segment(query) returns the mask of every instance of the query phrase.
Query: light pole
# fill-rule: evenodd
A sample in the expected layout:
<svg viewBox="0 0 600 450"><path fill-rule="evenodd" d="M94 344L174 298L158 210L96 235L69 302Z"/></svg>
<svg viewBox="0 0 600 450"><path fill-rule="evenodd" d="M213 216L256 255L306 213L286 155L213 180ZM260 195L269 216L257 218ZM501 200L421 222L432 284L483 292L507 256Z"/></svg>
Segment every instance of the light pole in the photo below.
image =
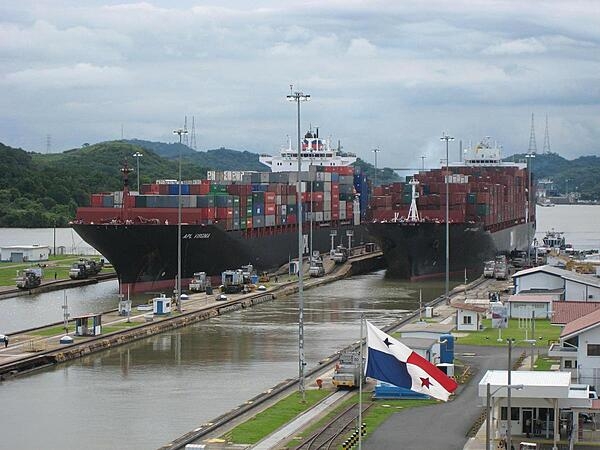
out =
<svg viewBox="0 0 600 450"><path fill-rule="evenodd" d="M525 155L527 159L528 185L526 217L525 217L527 229L527 262L529 267L531 264L531 244L530 225L529 225L532 208L532 199L531 195L532 181L532 174L533 158L535 158L535 153L529 153Z"/></svg>
<svg viewBox="0 0 600 450"><path fill-rule="evenodd" d="M135 157L137 161L137 190L139 196L140 190L140 179L139 164L139 160L143 155L141 152L137 151L133 155L133 157Z"/></svg>
<svg viewBox="0 0 600 450"><path fill-rule="evenodd" d="M445 221L446 225L445 230L446 231L445 236L446 245L445 252L446 250L445 259L445 299L447 304L449 301L449 197L449 190L448 185L449 171L448 167L449 163L448 155L449 141L455 140L444 132L440 140L446 141L446 158L445 191L446 198L445 207Z"/></svg>
<svg viewBox="0 0 600 450"><path fill-rule="evenodd" d="M426 156L421 156L422 162L422 171L426 170L425 169L425 166L424 161L426 158Z"/></svg>
<svg viewBox="0 0 600 450"><path fill-rule="evenodd" d="M177 303L179 312L183 312L181 301L181 261L182 257L181 244L181 233L182 211L181 198L182 166L181 146L182 148L182 135L187 135L187 130L179 128L181 129L174 130L173 133L179 135L179 157L178 180L178 255L178 270L176 288Z"/></svg>
<svg viewBox="0 0 600 450"><path fill-rule="evenodd" d="M491 433L490 434L491 426L491 421L492 417L491 412L491 399L500 389L507 388L509 393L512 389L520 390L524 387L522 384L518 385L513 385L509 384L506 386L501 386L497 388L492 392L490 392L490 383L487 383L486 388L487 388L486 403L486 444L485 446L486 450L492 450L491 441L490 443Z"/></svg>
<svg viewBox="0 0 600 450"><path fill-rule="evenodd" d="M303 403L305 401L304 366L305 366L304 349L304 321L303 316L304 312L303 285L303 269L302 265L303 259L303 236L302 232L303 218L302 214L301 183L301 147L300 108L301 102L310 100L310 96L300 91L293 92L293 85L290 85L290 92L287 96L288 101L297 103L297 152L298 157L297 178L297 200L298 244L298 280L299 310L299 390L301 394Z"/></svg>
<svg viewBox="0 0 600 450"><path fill-rule="evenodd" d="M381 150L378 148L376 148L371 151L374 153L375 175L374 176L374 184L376 187L377 183L377 174L378 170L377 157L378 154Z"/></svg>

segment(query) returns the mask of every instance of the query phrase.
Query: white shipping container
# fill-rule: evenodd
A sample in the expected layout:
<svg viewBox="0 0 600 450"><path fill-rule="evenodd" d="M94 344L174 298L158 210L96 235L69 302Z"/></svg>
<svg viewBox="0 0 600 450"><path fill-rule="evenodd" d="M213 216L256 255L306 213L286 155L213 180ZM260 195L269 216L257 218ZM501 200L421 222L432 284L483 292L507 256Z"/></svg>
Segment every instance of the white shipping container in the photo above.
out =
<svg viewBox="0 0 600 450"><path fill-rule="evenodd" d="M329 211L324 211L323 214L323 220L326 221L330 221L331 219L331 212Z"/></svg>
<svg viewBox="0 0 600 450"><path fill-rule="evenodd" d="M318 222L322 222L324 220L323 216L323 212L316 212L315 215L315 220Z"/></svg>
<svg viewBox="0 0 600 450"><path fill-rule="evenodd" d="M340 208L339 215L340 220L342 220L347 218L346 214L346 210Z"/></svg>

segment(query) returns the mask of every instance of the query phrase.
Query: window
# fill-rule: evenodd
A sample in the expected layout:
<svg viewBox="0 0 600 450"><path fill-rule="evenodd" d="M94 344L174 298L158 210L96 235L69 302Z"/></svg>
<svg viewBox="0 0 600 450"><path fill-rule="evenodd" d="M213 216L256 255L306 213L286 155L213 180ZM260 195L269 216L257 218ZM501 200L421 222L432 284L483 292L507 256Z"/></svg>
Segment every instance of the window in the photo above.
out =
<svg viewBox="0 0 600 450"><path fill-rule="evenodd" d="M587 347L587 356L600 356L600 344L588 344Z"/></svg>
<svg viewBox="0 0 600 450"><path fill-rule="evenodd" d="M573 368L572 365L572 361L570 360L565 360L564 363L564 368L569 369Z"/></svg>
<svg viewBox="0 0 600 450"><path fill-rule="evenodd" d="M519 408L513 407L511 407L511 420L514 421L518 421L520 417L519 416L519 412L520 414ZM500 419L503 420L507 420L507 407L501 407L500 415Z"/></svg>
<svg viewBox="0 0 600 450"><path fill-rule="evenodd" d="M472 324L472 317L469 315L464 315L463 318L463 324L468 325Z"/></svg>

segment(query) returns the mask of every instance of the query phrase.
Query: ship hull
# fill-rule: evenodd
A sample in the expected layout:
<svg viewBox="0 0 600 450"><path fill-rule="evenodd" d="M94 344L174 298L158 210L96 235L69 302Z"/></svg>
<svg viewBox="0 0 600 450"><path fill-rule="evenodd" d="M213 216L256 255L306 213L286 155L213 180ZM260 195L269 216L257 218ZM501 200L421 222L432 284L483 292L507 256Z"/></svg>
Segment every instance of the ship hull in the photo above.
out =
<svg viewBox="0 0 600 450"><path fill-rule="evenodd" d="M408 222L375 222L367 225L368 232L373 236L383 250L388 276L412 280L443 277L446 271L446 227L445 223L427 222L412 223ZM484 261L491 259L498 253L507 253L515 249L526 249L528 240L534 237L534 225L522 223L492 233L485 230L484 226L472 223L451 223L449 227L449 273L463 275L466 269L469 278L478 276L482 273Z"/></svg>
<svg viewBox="0 0 600 450"><path fill-rule="evenodd" d="M74 224L73 228L83 239L101 253L115 267L123 292L129 289L129 293L170 289L174 287L178 269L178 225L118 224ZM264 229L251 232L239 231L227 231L216 225L186 225L181 225L181 260L182 286L186 287L195 272L203 271L212 276L220 276L224 270L235 269L250 263L258 270L267 270L279 267L298 256L298 236L296 227L288 230ZM331 247L330 227L315 226L313 230L312 249L327 252ZM337 227L336 245L340 243L341 236L347 244L346 230L354 230L354 242L361 242L366 238L365 227L349 225ZM309 253L309 237L306 228L303 239L305 256Z"/></svg>

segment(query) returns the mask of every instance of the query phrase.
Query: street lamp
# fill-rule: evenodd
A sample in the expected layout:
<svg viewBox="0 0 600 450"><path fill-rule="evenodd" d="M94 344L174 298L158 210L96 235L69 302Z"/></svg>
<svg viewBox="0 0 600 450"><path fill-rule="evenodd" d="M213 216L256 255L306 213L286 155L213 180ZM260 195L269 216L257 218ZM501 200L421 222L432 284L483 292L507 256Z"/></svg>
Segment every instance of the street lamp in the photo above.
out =
<svg viewBox="0 0 600 450"><path fill-rule="evenodd" d="M182 160L181 152L182 144L182 135L187 135L188 131L182 128L172 131L179 136L179 157L178 180L178 251L178 270L176 287L177 303L179 312L183 312L181 301L181 259L182 255L181 248L181 229L182 215L181 194L182 172L181 168Z"/></svg>
<svg viewBox="0 0 600 450"><path fill-rule="evenodd" d="M303 240L302 227L303 223L301 191L301 168L302 164L301 149L300 109L301 102L310 100L310 96L300 91L293 92L293 85L290 85L290 92L287 96L288 101L297 103L297 157L298 161L297 174L297 200L298 244L298 280L299 310L299 390L301 394L303 403L305 400L305 391L304 368L305 364L304 351L304 321L303 317L304 313L303 284L303 269L302 265L303 259Z"/></svg>
<svg viewBox="0 0 600 450"><path fill-rule="evenodd" d="M491 399L500 389L507 388L509 393L512 389L521 390L524 386L521 384L517 385L513 385L509 384L505 386L501 386L497 388L492 392L490 392L490 383L487 383L486 408L486 450L492 450L491 441L490 443L491 433L490 434L491 426ZM508 413L510 416L510 409Z"/></svg>
<svg viewBox="0 0 600 450"><path fill-rule="evenodd" d="M446 159L445 190L446 199L445 206L446 237L446 253L445 257L446 261L445 282L445 295L446 303L450 302L449 301L449 197L449 190L448 185L449 171L448 167L449 163L448 149L449 145L449 141L453 141L455 139L443 132L443 136L439 139L446 142Z"/></svg>
<svg viewBox="0 0 600 450"><path fill-rule="evenodd" d="M141 152L137 151L133 155L134 158L135 156L137 163L137 190L139 196L140 190L140 181L139 162L139 157L140 159L143 155Z"/></svg>
<svg viewBox="0 0 600 450"><path fill-rule="evenodd" d="M377 148L376 148L371 151L374 153L375 174L374 177L374 184L376 187L377 183L377 171L378 173L377 155L381 150Z"/></svg>
<svg viewBox="0 0 600 450"><path fill-rule="evenodd" d="M531 265L531 240L529 220L532 207L532 199L531 195L532 181L532 172L533 158L535 158L535 153L529 153L524 156L527 158L528 185L527 202L526 217L525 217L527 229L527 259L528 265Z"/></svg>

